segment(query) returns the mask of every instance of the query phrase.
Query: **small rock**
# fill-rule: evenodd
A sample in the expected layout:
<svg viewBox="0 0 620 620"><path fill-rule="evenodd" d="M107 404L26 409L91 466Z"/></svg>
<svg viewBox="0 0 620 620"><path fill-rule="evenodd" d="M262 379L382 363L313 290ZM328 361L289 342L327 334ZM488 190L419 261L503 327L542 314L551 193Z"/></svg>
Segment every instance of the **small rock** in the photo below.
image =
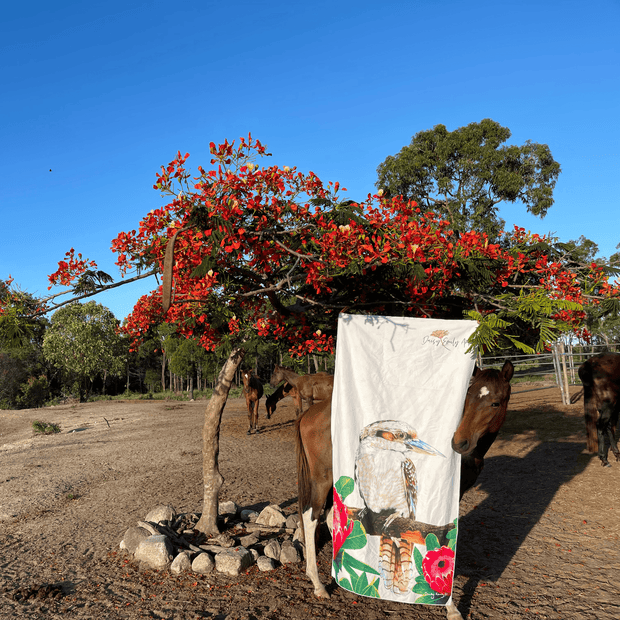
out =
<svg viewBox="0 0 620 620"><path fill-rule="evenodd" d="M303 529L300 526L295 532L293 538L293 542L299 542L305 544L304 535Z"/></svg>
<svg viewBox="0 0 620 620"><path fill-rule="evenodd" d="M281 511L279 507L271 505L262 510L256 521L257 524L275 527L283 527L286 522L286 518Z"/></svg>
<svg viewBox="0 0 620 620"><path fill-rule="evenodd" d="M206 553L200 553L194 560L191 565L192 571L199 574L207 574L213 571L215 564L213 559L210 554Z"/></svg>
<svg viewBox="0 0 620 620"><path fill-rule="evenodd" d="M235 502L231 501L228 501L219 503L218 508L218 515L237 515L238 507Z"/></svg>
<svg viewBox="0 0 620 620"><path fill-rule="evenodd" d="M135 559L146 564L151 568L156 569L166 568L172 559L172 555L173 549L169 539L165 536L161 535L153 535L142 541L137 547L134 555Z"/></svg>
<svg viewBox="0 0 620 620"><path fill-rule="evenodd" d="M253 533L246 536L239 538L239 544L242 546L247 548L258 543L260 539L256 533Z"/></svg>
<svg viewBox="0 0 620 620"><path fill-rule="evenodd" d="M235 546L234 542L228 534L224 533L221 533L216 536L212 537L208 539L208 544L214 546L218 546L228 548Z"/></svg>
<svg viewBox="0 0 620 620"><path fill-rule="evenodd" d="M135 553L137 548L140 543L151 535L145 528L133 526L127 529L123 538L120 544L120 548L126 550L131 554Z"/></svg>
<svg viewBox="0 0 620 620"><path fill-rule="evenodd" d="M175 509L171 506L167 505L159 505L150 511L147 515L144 520L148 522L156 523L165 522L169 522L173 521L176 515Z"/></svg>
<svg viewBox="0 0 620 620"><path fill-rule="evenodd" d="M260 571L265 572L273 570L276 568L276 562L272 559L268 557L264 556L260 556L256 562L257 566Z"/></svg>
<svg viewBox="0 0 620 620"><path fill-rule="evenodd" d="M294 515L289 515L286 520L286 527L289 529L296 529L300 527L300 518L298 514L292 514Z"/></svg>
<svg viewBox="0 0 620 620"><path fill-rule="evenodd" d="M170 567L171 573L179 575L182 572L188 571L192 569L192 564L190 560L189 553L185 552L182 552L174 559Z"/></svg>
<svg viewBox="0 0 620 620"><path fill-rule="evenodd" d="M223 573L233 576L237 576L251 566L253 561L253 556L248 550L242 547L235 547L237 548L227 550L216 555L215 560L215 566L217 571Z"/></svg>
<svg viewBox="0 0 620 620"><path fill-rule="evenodd" d="M252 548L248 551L252 554L253 562L256 563L260 557L264 557L265 556L260 556L260 554L256 549Z"/></svg>
<svg viewBox="0 0 620 620"><path fill-rule="evenodd" d="M243 522L255 522L259 515L259 513L253 510L249 509L243 509L240 513L240 517Z"/></svg>
<svg viewBox="0 0 620 620"><path fill-rule="evenodd" d="M279 561L281 552L281 546L277 540L271 540L264 548L264 555L269 558Z"/></svg>
<svg viewBox="0 0 620 620"><path fill-rule="evenodd" d="M293 543L289 541L285 541L282 545L279 561L283 564L290 563L296 563L300 561L300 556L299 552L297 548Z"/></svg>

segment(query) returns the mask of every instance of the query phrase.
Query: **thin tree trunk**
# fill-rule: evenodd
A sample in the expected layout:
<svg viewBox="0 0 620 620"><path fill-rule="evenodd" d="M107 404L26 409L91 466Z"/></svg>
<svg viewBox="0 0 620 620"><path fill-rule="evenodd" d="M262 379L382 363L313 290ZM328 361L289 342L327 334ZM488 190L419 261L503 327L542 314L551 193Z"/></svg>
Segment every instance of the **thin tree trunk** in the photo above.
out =
<svg viewBox="0 0 620 620"><path fill-rule="evenodd" d="M233 350L220 371L216 385L205 412L205 421L203 429L203 465L204 499L202 516L194 528L207 535L216 535L220 533L217 525L218 507L218 495L224 480L219 471L219 440L221 419L232 382L245 354L244 349L238 348Z"/></svg>
<svg viewBox="0 0 620 620"><path fill-rule="evenodd" d="M166 364L166 357L165 350L162 349L162 367L161 374L162 392L166 392L166 376L165 372Z"/></svg>

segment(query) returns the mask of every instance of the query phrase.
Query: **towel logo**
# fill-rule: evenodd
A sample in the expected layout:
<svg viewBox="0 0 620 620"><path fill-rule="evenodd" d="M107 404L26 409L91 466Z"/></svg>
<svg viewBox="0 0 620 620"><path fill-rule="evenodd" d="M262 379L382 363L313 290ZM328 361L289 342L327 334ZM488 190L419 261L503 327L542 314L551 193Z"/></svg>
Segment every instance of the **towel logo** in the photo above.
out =
<svg viewBox="0 0 620 620"><path fill-rule="evenodd" d="M428 336L424 336L422 340L423 345L429 344L438 347L440 346L450 351L463 346L468 346L468 342L467 339L459 340L455 338L448 338L449 334L448 330L439 329L434 331Z"/></svg>

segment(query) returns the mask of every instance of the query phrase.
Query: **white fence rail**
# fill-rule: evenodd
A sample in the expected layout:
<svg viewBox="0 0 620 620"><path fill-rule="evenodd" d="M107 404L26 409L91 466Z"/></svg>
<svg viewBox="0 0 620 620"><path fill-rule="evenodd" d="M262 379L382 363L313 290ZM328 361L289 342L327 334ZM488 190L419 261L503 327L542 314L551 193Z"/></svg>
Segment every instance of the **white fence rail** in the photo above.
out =
<svg viewBox="0 0 620 620"><path fill-rule="evenodd" d="M620 345L591 345L586 347L582 346L569 345L559 342L552 347L551 352L537 355L516 355L479 358L478 363L481 368L500 366L508 359L514 364L515 368L514 378L531 378L533 382L548 379L554 381L560 391L562 404L570 404L570 386L581 385L577 372L578 367L587 359L599 353L618 350ZM542 389L534 387L517 391L513 393L527 392Z"/></svg>

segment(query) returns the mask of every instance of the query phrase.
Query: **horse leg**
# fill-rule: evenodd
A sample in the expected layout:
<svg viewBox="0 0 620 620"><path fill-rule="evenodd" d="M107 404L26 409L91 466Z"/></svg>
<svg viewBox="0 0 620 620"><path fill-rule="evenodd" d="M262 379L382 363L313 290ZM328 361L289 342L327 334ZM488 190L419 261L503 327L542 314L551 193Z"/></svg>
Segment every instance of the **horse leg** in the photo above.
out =
<svg viewBox="0 0 620 620"><path fill-rule="evenodd" d="M252 420L253 416L252 407L252 403L247 395L246 396L246 402L248 410L249 426L247 433L249 436L252 432Z"/></svg>
<svg viewBox="0 0 620 620"><path fill-rule="evenodd" d="M316 547L317 528L321 512L326 503L327 497L332 488L333 480L331 461L332 457L331 444L331 409L328 404L319 403L315 408L307 410L296 422L296 443L298 478L299 508L304 536L306 563L306 573L313 585L315 595L320 598L330 598L319 577L317 564Z"/></svg>
<svg viewBox="0 0 620 620"><path fill-rule="evenodd" d="M598 455L604 467L610 467L608 459L608 452L612 442L610 439L610 429L611 407L605 402L599 410L599 417L596 424L598 437Z"/></svg>
<svg viewBox="0 0 620 620"><path fill-rule="evenodd" d="M462 616L454 604L451 599L446 605L447 616L447 620L463 620Z"/></svg>
<svg viewBox="0 0 620 620"><path fill-rule="evenodd" d="M253 423L254 427L255 433L260 433L260 431L258 428L259 406L259 402L257 399L254 403Z"/></svg>

